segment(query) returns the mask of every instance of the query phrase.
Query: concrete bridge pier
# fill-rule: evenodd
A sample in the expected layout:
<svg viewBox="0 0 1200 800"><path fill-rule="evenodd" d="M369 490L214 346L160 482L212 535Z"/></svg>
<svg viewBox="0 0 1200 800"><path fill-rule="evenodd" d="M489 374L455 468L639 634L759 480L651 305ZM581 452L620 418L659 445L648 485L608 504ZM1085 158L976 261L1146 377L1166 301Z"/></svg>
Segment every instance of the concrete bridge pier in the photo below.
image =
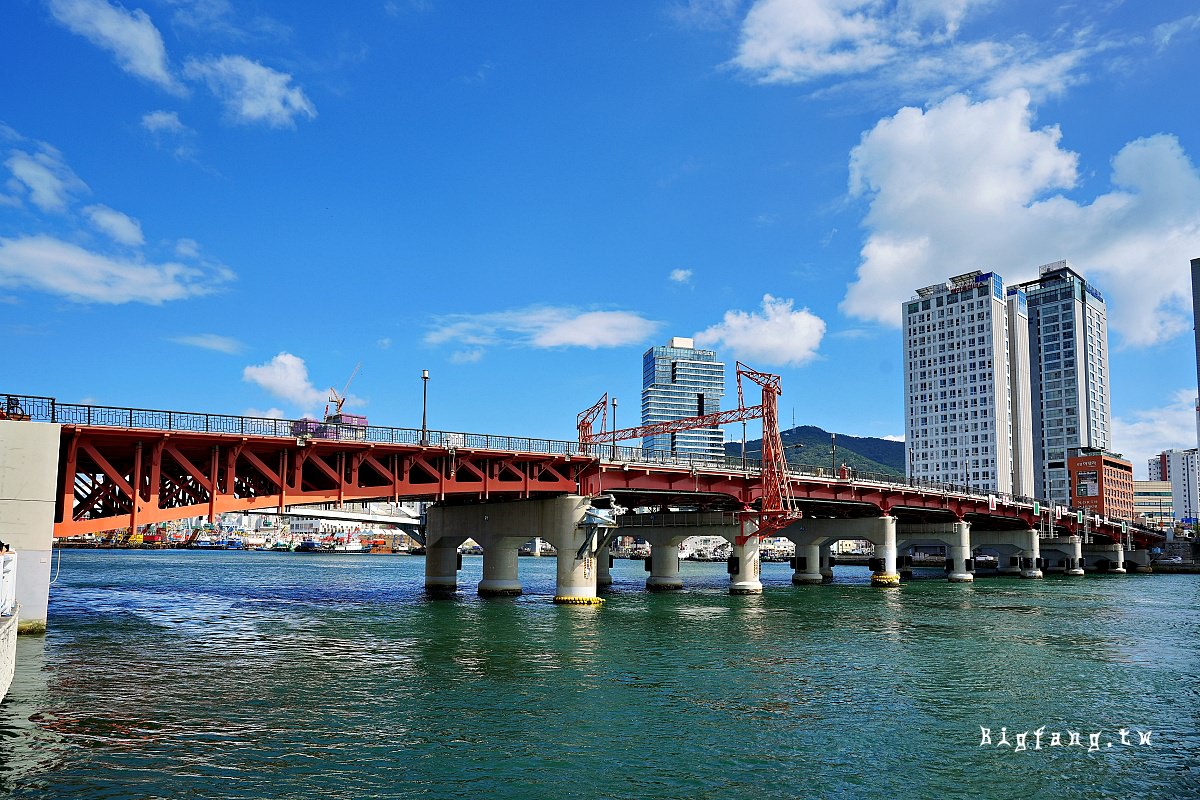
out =
<svg viewBox="0 0 1200 800"><path fill-rule="evenodd" d="M953 523L953 534L952 543L948 548L948 558L950 569L947 578L949 582L973 582L974 578L969 562L972 554L970 532L970 523L963 521Z"/></svg>
<svg viewBox="0 0 1200 800"><path fill-rule="evenodd" d="M820 546L819 557L819 572L822 579L822 583L832 583L834 579L833 564L832 543L826 542Z"/></svg>
<svg viewBox="0 0 1200 800"><path fill-rule="evenodd" d="M871 558L872 586L899 586L900 578L897 568L897 522L894 516L882 516L874 518L852 518L848 519L804 518L785 528L782 534L797 544L797 558L805 545L813 544L819 547L817 574L832 580L832 570L829 560L831 543L843 539L864 539L875 545L875 558Z"/></svg>
<svg viewBox="0 0 1200 800"><path fill-rule="evenodd" d="M479 596L490 597L517 596L522 593L522 588L518 575L518 558L521 542L512 537L489 537L480 543L483 548L483 576L477 588ZM540 548L540 542L534 541Z"/></svg>
<svg viewBox="0 0 1200 800"><path fill-rule="evenodd" d="M1089 563L1094 564L1097 571L1113 574L1126 574L1125 554L1124 547L1120 542L1109 544L1093 544L1084 546L1082 550L1085 560Z"/></svg>
<svg viewBox="0 0 1200 800"><path fill-rule="evenodd" d="M1021 568L1020 577L1024 579L1043 579L1042 562L1040 547L1040 537L1038 531L1030 529L1027 533L1029 545L1027 549L1021 552Z"/></svg>
<svg viewBox="0 0 1200 800"><path fill-rule="evenodd" d="M1084 560L1082 552L1082 539L1078 536L1067 536L1069 537L1049 538L1040 541L1040 547L1043 554L1043 568L1046 572L1064 574L1068 576L1084 576Z"/></svg>
<svg viewBox="0 0 1200 800"><path fill-rule="evenodd" d="M432 507L428 513L427 531L426 587L432 592L454 587L454 568L457 564L457 547L468 537L480 543L485 549L484 579L479 586L480 594L510 594L521 591L516 572L517 551L520 544L534 537L546 538L556 548L558 565L555 603L598 604L595 539L581 524L590 505L589 498L574 495L564 495L559 497Z"/></svg>
<svg viewBox="0 0 1200 800"><path fill-rule="evenodd" d="M597 588L605 588L611 586L613 582L611 571L613 560L611 553L610 543L606 543L596 550L597 576Z"/></svg>
<svg viewBox="0 0 1200 800"><path fill-rule="evenodd" d="M1127 571L1142 573L1148 573L1153 572L1150 563L1150 553L1146 550L1135 550L1125 552L1125 564Z"/></svg>
<svg viewBox="0 0 1200 800"><path fill-rule="evenodd" d="M738 544L734 539L732 554L728 563L730 582L729 594L734 595L762 594L760 554L760 539L751 535L743 544ZM747 534L753 531L753 525L747 521L746 526Z"/></svg>
<svg viewBox="0 0 1200 800"><path fill-rule="evenodd" d="M61 425L8 420L0 420L0 539L19 555L16 562L15 599L20 608L17 631L21 634L42 633L46 630L57 484L58 458L61 445Z"/></svg>
<svg viewBox="0 0 1200 800"><path fill-rule="evenodd" d="M805 585L820 584L825 582L821 563L822 547L818 542L810 544L797 544L795 558L793 564L794 571L791 580L794 585Z"/></svg>
<svg viewBox="0 0 1200 800"><path fill-rule="evenodd" d="M461 557L457 548L466 540L465 536L442 535L435 537L427 533L425 572L425 588L427 593L436 594L454 593L457 589L457 572L461 567ZM434 509L430 509L429 519L432 521Z"/></svg>
<svg viewBox="0 0 1200 800"><path fill-rule="evenodd" d="M645 535L651 546L651 555L649 559L649 567L650 575L645 583L648 591L669 591L683 589L683 582L679 575L680 566L679 547L686 537L653 530Z"/></svg>

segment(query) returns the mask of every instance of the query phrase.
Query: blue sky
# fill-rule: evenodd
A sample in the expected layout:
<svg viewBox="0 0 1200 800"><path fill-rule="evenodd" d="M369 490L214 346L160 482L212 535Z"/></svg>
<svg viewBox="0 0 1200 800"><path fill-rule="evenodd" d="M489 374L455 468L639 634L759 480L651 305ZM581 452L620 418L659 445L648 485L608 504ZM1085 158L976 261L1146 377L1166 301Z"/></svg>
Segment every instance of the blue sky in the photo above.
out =
<svg viewBox="0 0 1200 800"><path fill-rule="evenodd" d="M348 406L379 424L419 426L422 369L428 369L431 428L571 438L575 415L606 390L620 398L618 423L633 424L639 403L641 352L674 336L695 336L725 358L783 374L782 420L860 435L903 434L899 306L916 288L977 267L1024 281L1042 264L1066 258L1106 293L1110 315L1116 447L1134 458L1138 477L1158 448L1195 446L1195 373L1187 260L1200 256L1200 93L1194 76L1200 19L1195 2L1061 4L996 0L657 0L605 3L467 3L432 0L287 4L225 0L13 0L0 13L0 324L3 391L114 405L292 416L322 412L329 386L340 389L360 361Z"/></svg>

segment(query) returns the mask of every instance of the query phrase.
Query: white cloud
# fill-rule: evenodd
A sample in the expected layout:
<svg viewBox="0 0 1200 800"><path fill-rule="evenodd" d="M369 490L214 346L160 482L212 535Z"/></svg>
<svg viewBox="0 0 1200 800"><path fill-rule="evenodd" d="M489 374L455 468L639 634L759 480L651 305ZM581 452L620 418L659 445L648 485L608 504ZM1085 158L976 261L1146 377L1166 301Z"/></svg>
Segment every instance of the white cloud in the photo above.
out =
<svg viewBox="0 0 1200 800"><path fill-rule="evenodd" d="M887 441L900 442L905 442L905 435L886 435L881 438Z"/></svg>
<svg viewBox="0 0 1200 800"><path fill-rule="evenodd" d="M850 158L850 194L868 198L870 205L863 224L867 232L857 276L839 307L850 316L899 325L900 303L918 288L976 268L997 271L1011 284L1036 277L1036 266L1065 258L1107 294L1109 323L1127 345L1146 345L1172 338L1190 325L1187 264L1200 237L1200 174L1172 135L1159 135L1129 143L1112 159L1112 190L1082 203L1059 193L1076 185L1078 156L1060 147L1061 133L1056 126L1033 129L1029 94L1016 92L1005 97L975 103L958 94L927 110L906 107L865 133Z"/></svg>
<svg viewBox="0 0 1200 800"><path fill-rule="evenodd" d="M246 417L272 419L286 419L285 412L278 408L272 407L264 410L252 407L244 410L242 415Z"/></svg>
<svg viewBox="0 0 1200 800"><path fill-rule="evenodd" d="M128 302L155 304L210 293L232 278L232 272L222 267L201 267L172 262L148 263L137 257L110 257L46 235L36 235L10 239L0 238L0 287L23 287L63 296L75 301L117 304Z"/></svg>
<svg viewBox="0 0 1200 800"><path fill-rule="evenodd" d="M294 127L296 116L316 117L316 109L301 89L291 85L292 75L275 70L239 55L226 55L205 60L191 59L185 64L185 75L190 79L203 81L225 106L228 115L234 122L250 124L262 123L272 127Z"/></svg>
<svg viewBox="0 0 1200 800"><path fill-rule="evenodd" d="M451 354L450 359L451 363L459 364L478 363L482 358L485 351L481 348L470 349L457 351Z"/></svg>
<svg viewBox="0 0 1200 800"><path fill-rule="evenodd" d="M236 354L245 348L241 342L233 338L209 333L184 336L176 337L169 340L175 343L231 354Z"/></svg>
<svg viewBox="0 0 1200 800"><path fill-rule="evenodd" d="M384 337L376 340L376 346L382 349L389 349L392 345L392 339L389 337Z"/></svg>
<svg viewBox="0 0 1200 800"><path fill-rule="evenodd" d="M689 283L693 275L693 271L689 269L673 269L669 275L669 279L674 282L684 284Z"/></svg>
<svg viewBox="0 0 1200 800"><path fill-rule="evenodd" d="M18 188L23 188L28 194L30 201L43 212L65 213L73 194L87 192L87 185L76 176L56 149L38 142L36 152L13 150L5 163L12 174Z"/></svg>
<svg viewBox="0 0 1200 800"><path fill-rule="evenodd" d="M49 0L50 10L54 17L71 32L85 37L95 45L111 52L122 69L178 95L185 94L185 89L171 73L165 48L161 34L146 13L140 9L130 11L121 6L115 6L103 0Z"/></svg>
<svg viewBox="0 0 1200 800"><path fill-rule="evenodd" d="M303 359L286 352L281 352L266 364L246 366L243 371L243 380L258 385L272 395L291 402L300 407L308 407L323 403L326 399L325 392L314 387L309 379L307 367Z"/></svg>
<svg viewBox="0 0 1200 800"><path fill-rule="evenodd" d="M1077 36L1035 40L1027 34L1005 41L958 41L960 26L973 10L991 5L993 0L904 0L889 4L874 0L758 0L749 10L742 24L739 49L731 64L763 83L809 83L828 79L879 85L921 97L940 97L954 91L972 88L999 95L1019 85L1036 96L1059 93L1078 78L1077 71L1086 57L1102 46L1087 43L1088 26L1080 21Z"/></svg>
<svg viewBox="0 0 1200 800"><path fill-rule="evenodd" d="M199 244L196 241L189 238L182 238L177 241L175 245L175 251L177 255L187 258L198 258L200 250Z"/></svg>
<svg viewBox="0 0 1200 800"><path fill-rule="evenodd" d="M741 0L677 0L668 9L669 15L682 27L704 30L717 30L725 28L735 20L741 4Z"/></svg>
<svg viewBox="0 0 1200 800"><path fill-rule="evenodd" d="M426 334L425 341L430 344L450 343L476 347L505 343L541 348L579 346L591 349L629 345L643 341L661 325L634 313L619 311L601 311L581 312L570 308L537 306L517 310L476 314L459 314L447 315L436 322L435 328Z"/></svg>
<svg viewBox="0 0 1200 800"><path fill-rule="evenodd" d="M815 358L826 327L825 322L807 309L793 310L792 299L779 299L767 294L763 296L761 313L732 310L726 312L722 322L695 334L696 343L706 346L716 346L732 351L737 357L755 366L799 366Z"/></svg>
<svg viewBox="0 0 1200 800"><path fill-rule="evenodd" d="M131 246L141 246L144 242L144 236L139 222L125 214L103 205L89 205L81 210L84 215L94 228L108 236L118 243Z"/></svg>
<svg viewBox="0 0 1200 800"><path fill-rule="evenodd" d="M181 121L177 113L172 111L156 110L143 115L141 119L141 125L147 130L153 133L181 133L189 129Z"/></svg>
<svg viewBox="0 0 1200 800"><path fill-rule="evenodd" d="M1194 404L1197 394L1196 389L1179 389L1172 394L1168 403L1162 407L1132 411L1129 418L1113 417L1113 449L1121 453L1133 463L1135 472L1139 479L1145 479L1148 459L1164 450L1173 449L1189 449L1196 446L1197 431Z"/></svg>

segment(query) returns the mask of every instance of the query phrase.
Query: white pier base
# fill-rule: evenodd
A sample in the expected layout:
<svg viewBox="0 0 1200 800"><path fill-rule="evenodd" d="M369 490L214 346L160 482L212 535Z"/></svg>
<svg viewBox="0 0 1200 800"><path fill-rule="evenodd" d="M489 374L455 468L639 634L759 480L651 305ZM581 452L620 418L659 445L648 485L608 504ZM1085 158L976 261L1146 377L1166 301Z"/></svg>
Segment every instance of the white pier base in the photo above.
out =
<svg viewBox="0 0 1200 800"><path fill-rule="evenodd" d="M517 596L522 593L522 588L518 575L519 542L509 538L496 538L489 542L482 543L484 551L483 558L483 575L477 589L479 595L488 597Z"/></svg>
<svg viewBox="0 0 1200 800"><path fill-rule="evenodd" d="M796 553L794 561L794 572L791 579L794 585L808 585L825 583L825 579L821 571L821 546L817 544L796 545Z"/></svg>
<svg viewBox="0 0 1200 800"><path fill-rule="evenodd" d="M733 543L733 551L728 563L728 568L730 576L730 586L729 591L731 595L761 594L763 589L760 577L761 568L760 561L760 542L757 537L751 536L742 544ZM747 530L751 526L747 522Z"/></svg>

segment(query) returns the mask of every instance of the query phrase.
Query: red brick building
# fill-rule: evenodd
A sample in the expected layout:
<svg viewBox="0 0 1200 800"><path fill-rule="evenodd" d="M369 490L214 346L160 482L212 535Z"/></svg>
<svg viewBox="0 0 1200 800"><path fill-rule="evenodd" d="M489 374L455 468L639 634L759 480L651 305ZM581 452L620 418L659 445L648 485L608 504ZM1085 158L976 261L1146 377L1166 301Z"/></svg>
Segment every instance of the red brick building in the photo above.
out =
<svg viewBox="0 0 1200 800"><path fill-rule="evenodd" d="M1134 519L1134 493L1132 464L1116 454L1088 448L1078 448L1070 451L1067 462L1070 485L1072 507L1113 519L1130 520Z"/></svg>

